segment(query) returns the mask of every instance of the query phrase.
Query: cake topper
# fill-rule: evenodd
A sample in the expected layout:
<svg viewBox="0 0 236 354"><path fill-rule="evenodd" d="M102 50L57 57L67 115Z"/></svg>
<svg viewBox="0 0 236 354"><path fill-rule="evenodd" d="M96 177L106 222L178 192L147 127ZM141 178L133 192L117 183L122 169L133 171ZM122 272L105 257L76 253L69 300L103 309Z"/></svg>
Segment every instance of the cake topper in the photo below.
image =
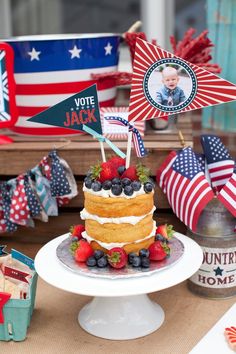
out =
<svg viewBox="0 0 236 354"><path fill-rule="evenodd" d="M138 38L136 44L129 110L129 121L144 120L155 118L159 118L168 114L186 112L204 107L232 101L236 99L236 85L219 77L214 74L175 55L157 46Z"/></svg>

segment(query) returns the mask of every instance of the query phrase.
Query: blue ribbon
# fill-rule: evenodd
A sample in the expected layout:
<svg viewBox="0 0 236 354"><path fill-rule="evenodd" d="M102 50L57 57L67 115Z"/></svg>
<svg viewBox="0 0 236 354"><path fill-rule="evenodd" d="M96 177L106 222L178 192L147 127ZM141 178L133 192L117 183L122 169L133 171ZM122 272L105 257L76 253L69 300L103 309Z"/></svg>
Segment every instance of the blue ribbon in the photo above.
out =
<svg viewBox="0 0 236 354"><path fill-rule="evenodd" d="M109 121L111 124L115 124L128 127L128 131L131 132L132 132L132 138L134 149L135 147L136 155L139 157L143 157L147 155L147 152L144 146L144 144L141 135L138 130L137 128L136 128L125 119L118 116L106 116L105 119Z"/></svg>
<svg viewBox="0 0 236 354"><path fill-rule="evenodd" d="M83 125L82 129L88 133L88 134L92 135L101 142L106 142L111 148L114 152L122 158L125 158L126 156L120 149L107 138L98 133L97 132L86 125Z"/></svg>

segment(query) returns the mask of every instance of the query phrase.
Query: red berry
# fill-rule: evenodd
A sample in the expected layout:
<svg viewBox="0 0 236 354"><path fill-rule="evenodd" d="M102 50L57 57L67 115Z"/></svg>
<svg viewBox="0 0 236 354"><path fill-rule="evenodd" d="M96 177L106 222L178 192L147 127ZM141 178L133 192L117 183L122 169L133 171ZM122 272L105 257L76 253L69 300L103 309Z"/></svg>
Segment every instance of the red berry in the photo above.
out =
<svg viewBox="0 0 236 354"><path fill-rule="evenodd" d="M161 235L168 240L172 238L174 233L173 226L174 225L169 225L165 224L163 225L159 225L156 230L156 234L160 234Z"/></svg>
<svg viewBox="0 0 236 354"><path fill-rule="evenodd" d="M101 164L101 171L98 179L101 183L107 180L112 180L114 178L119 176L118 172L115 166L108 162L105 162Z"/></svg>
<svg viewBox="0 0 236 354"><path fill-rule="evenodd" d="M76 248L74 255L76 263L77 262L86 262L89 257L92 256L94 251L93 250L90 244L86 241L82 239L77 243L78 245L77 250Z"/></svg>
<svg viewBox="0 0 236 354"><path fill-rule="evenodd" d="M127 263L128 256L127 255L123 248L118 247L114 247L108 251L108 261L111 266L116 269L123 268Z"/></svg>
<svg viewBox="0 0 236 354"><path fill-rule="evenodd" d="M79 241L82 237L82 232L86 231L85 230L85 229L84 225L80 224L76 225L71 226L70 230L71 236L72 237L77 237Z"/></svg>
<svg viewBox="0 0 236 354"><path fill-rule="evenodd" d="M131 166L125 170L121 177L121 179L125 178L129 178L132 181L139 180L137 173L136 167L135 166Z"/></svg>
<svg viewBox="0 0 236 354"><path fill-rule="evenodd" d="M112 157L107 161L110 163L117 169L121 166L125 166L125 159L122 158L118 156L114 156Z"/></svg>
<svg viewBox="0 0 236 354"><path fill-rule="evenodd" d="M153 261L160 261L166 258L167 254L168 256L170 252L170 250L169 246L165 243L163 243L159 241L155 241L154 243L150 245L148 249L150 254L149 255L149 259Z"/></svg>

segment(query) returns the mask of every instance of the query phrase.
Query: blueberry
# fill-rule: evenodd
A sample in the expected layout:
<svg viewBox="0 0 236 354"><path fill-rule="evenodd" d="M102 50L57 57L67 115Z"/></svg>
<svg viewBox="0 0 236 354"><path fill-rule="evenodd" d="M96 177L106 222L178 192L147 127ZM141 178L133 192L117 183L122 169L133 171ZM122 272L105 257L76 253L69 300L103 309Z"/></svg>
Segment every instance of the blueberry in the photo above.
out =
<svg viewBox="0 0 236 354"><path fill-rule="evenodd" d="M133 181L131 184L132 187L134 191L139 191L141 187L141 182L139 181Z"/></svg>
<svg viewBox="0 0 236 354"><path fill-rule="evenodd" d="M121 182L120 178L116 177L117 178L113 178L112 181L112 185L119 184L121 184Z"/></svg>
<svg viewBox="0 0 236 354"><path fill-rule="evenodd" d="M77 242L78 241L78 237L72 237L71 241L73 242Z"/></svg>
<svg viewBox="0 0 236 354"><path fill-rule="evenodd" d="M97 263L95 258L92 256L88 258L86 262L86 265L90 267L92 267L96 266Z"/></svg>
<svg viewBox="0 0 236 354"><path fill-rule="evenodd" d="M155 187L155 183L153 179L151 178L149 178L148 182L150 182L153 186L154 189Z"/></svg>
<svg viewBox="0 0 236 354"><path fill-rule="evenodd" d="M143 250L142 248L139 252L139 256L141 257L145 257L148 258L150 253L148 249L143 248Z"/></svg>
<svg viewBox="0 0 236 354"><path fill-rule="evenodd" d="M94 253L94 255L93 255L96 260L97 260L104 256L104 252L101 250L95 250Z"/></svg>
<svg viewBox="0 0 236 354"><path fill-rule="evenodd" d="M121 183L123 187L127 186L131 184L131 180L128 178L123 178L121 181Z"/></svg>
<svg viewBox="0 0 236 354"><path fill-rule="evenodd" d="M102 185L100 181L94 181L91 186L92 190L96 192L101 190L102 189Z"/></svg>
<svg viewBox="0 0 236 354"><path fill-rule="evenodd" d="M113 184L111 189L112 193L116 196L119 196L122 192L122 186L119 184Z"/></svg>
<svg viewBox="0 0 236 354"><path fill-rule="evenodd" d="M128 185L124 187L124 194L128 196L131 196L133 193L133 189L131 185Z"/></svg>
<svg viewBox="0 0 236 354"><path fill-rule="evenodd" d="M89 190L91 188L93 181L90 177L86 177L84 180L85 185Z"/></svg>
<svg viewBox="0 0 236 354"><path fill-rule="evenodd" d="M128 260L129 264L132 264L133 260L133 258L137 256L135 252L132 252L128 254Z"/></svg>
<svg viewBox="0 0 236 354"><path fill-rule="evenodd" d="M148 193L152 192L153 188L153 186L150 182L146 182L144 185L144 190L147 194Z"/></svg>
<svg viewBox="0 0 236 354"><path fill-rule="evenodd" d="M105 190L110 190L112 185L112 182L109 180L107 180L102 183L102 188Z"/></svg>
<svg viewBox="0 0 236 354"><path fill-rule="evenodd" d="M121 175L122 175L126 169L125 166L119 166L117 170L120 176Z"/></svg>
<svg viewBox="0 0 236 354"><path fill-rule="evenodd" d="M161 234L156 234L155 237L155 241L159 241L164 242L166 241L166 237L165 239Z"/></svg>
<svg viewBox="0 0 236 354"><path fill-rule="evenodd" d="M108 266L108 263L107 256L104 255L104 256L98 259L97 262L97 266L100 268L104 268Z"/></svg>
<svg viewBox="0 0 236 354"><path fill-rule="evenodd" d="M136 256L133 257L132 266L135 267L140 267L141 265L141 257L140 257L136 255Z"/></svg>
<svg viewBox="0 0 236 354"><path fill-rule="evenodd" d="M144 268L149 268L150 264L150 261L148 257L142 257L141 260L141 267Z"/></svg>

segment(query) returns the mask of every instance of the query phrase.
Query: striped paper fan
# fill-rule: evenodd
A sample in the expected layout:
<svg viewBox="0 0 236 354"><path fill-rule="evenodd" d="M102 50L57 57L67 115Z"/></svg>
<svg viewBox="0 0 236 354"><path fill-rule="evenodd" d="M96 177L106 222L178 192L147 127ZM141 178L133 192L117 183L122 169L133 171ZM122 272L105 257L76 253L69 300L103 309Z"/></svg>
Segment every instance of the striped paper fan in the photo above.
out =
<svg viewBox="0 0 236 354"><path fill-rule="evenodd" d="M103 135L109 139L120 140L122 140L127 139L128 133L128 128L122 126L110 124L105 118L107 116L120 116L120 117L125 119L128 121L129 108L127 107L103 107L101 108L100 109L101 123L102 125ZM137 121L139 122L135 122L134 126L139 130L140 134L143 138L145 130L145 122L143 121Z"/></svg>
<svg viewBox="0 0 236 354"><path fill-rule="evenodd" d="M189 111L209 106L228 102L236 99L236 85L219 77L168 52L148 42L138 38L136 44L131 91L129 110L130 108L129 121L139 121L162 117L163 115ZM170 66L176 69L178 73L182 73L183 82L187 85L188 83L185 99L176 104L170 101L167 103L160 103L155 95L155 84L154 77L158 77L158 72L160 79L159 86L163 79L163 68ZM168 92L176 92L173 90L167 90Z"/></svg>

